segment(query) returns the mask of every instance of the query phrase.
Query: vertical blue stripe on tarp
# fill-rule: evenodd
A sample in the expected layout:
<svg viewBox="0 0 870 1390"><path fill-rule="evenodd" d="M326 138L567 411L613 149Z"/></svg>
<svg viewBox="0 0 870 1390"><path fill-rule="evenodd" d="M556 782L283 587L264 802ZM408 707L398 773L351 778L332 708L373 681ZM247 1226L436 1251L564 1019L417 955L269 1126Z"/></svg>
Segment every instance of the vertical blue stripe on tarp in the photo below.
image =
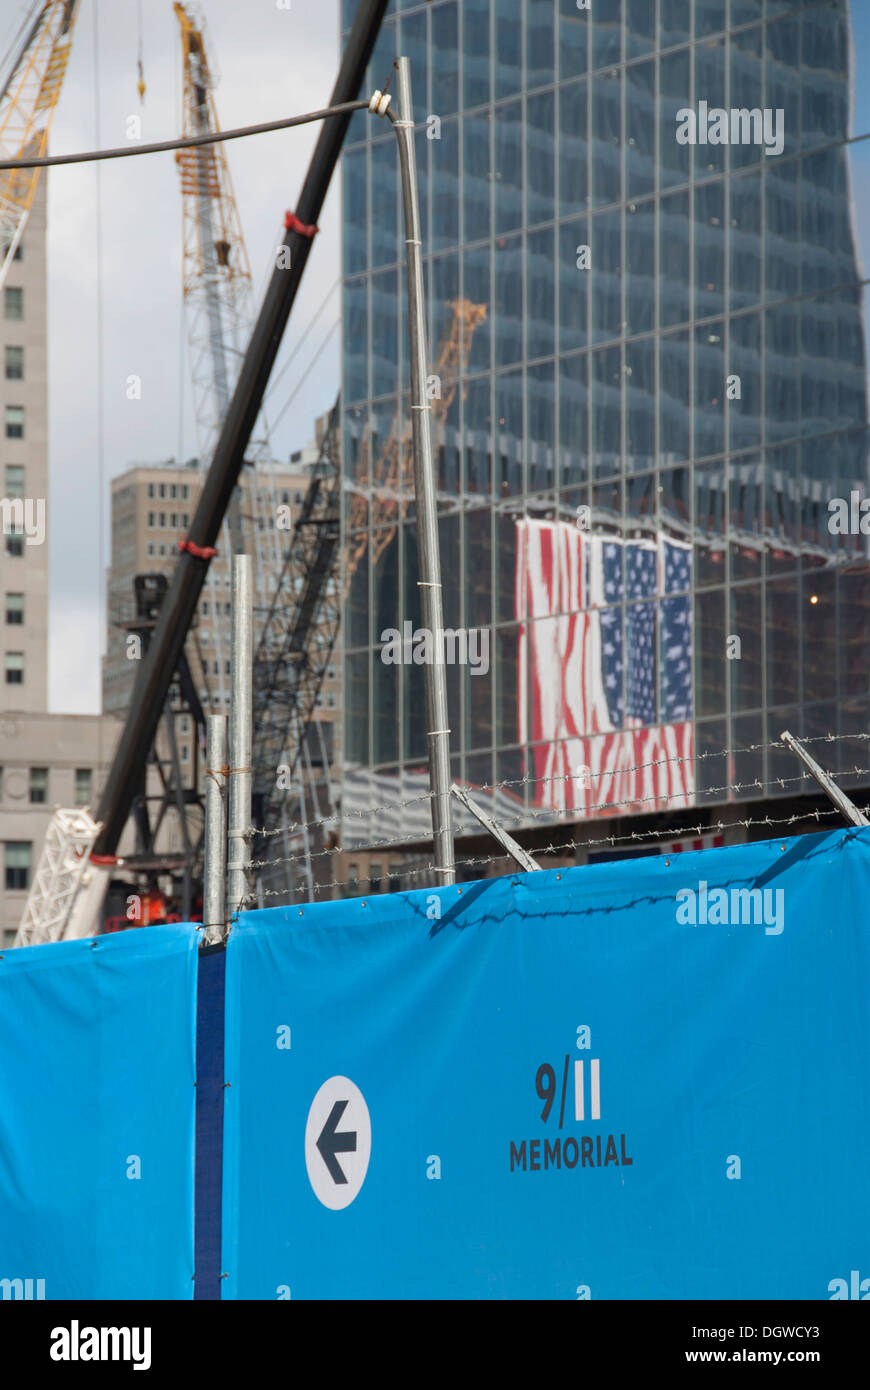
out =
<svg viewBox="0 0 870 1390"><path fill-rule="evenodd" d="M195 1141L195 1276L194 1299L219 1300L221 1296L221 1192L223 1159L225 950L223 946L201 948L199 955L196 1046L196 1065L197 1085Z"/></svg>

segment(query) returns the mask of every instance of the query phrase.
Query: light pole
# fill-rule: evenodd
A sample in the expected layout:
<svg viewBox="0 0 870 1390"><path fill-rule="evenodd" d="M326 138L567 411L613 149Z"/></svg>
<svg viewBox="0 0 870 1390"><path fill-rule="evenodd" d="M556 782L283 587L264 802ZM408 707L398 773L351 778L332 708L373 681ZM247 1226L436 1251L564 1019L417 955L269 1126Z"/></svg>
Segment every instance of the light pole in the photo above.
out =
<svg viewBox="0 0 870 1390"><path fill-rule="evenodd" d="M435 862L441 884L455 882L448 710L443 634L443 609L435 483L430 428L430 406L426 388L428 358L423 286L422 248L409 59L398 58L398 117L377 92L369 108L392 120L398 142L406 239L412 430L420 597L423 624L431 636L435 659L425 666L428 753Z"/></svg>

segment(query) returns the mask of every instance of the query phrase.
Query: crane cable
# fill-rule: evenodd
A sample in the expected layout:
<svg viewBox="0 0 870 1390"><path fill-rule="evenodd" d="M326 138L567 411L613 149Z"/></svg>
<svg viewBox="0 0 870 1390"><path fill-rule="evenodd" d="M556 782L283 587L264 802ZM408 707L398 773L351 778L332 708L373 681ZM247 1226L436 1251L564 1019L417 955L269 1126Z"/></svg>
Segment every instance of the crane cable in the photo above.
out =
<svg viewBox="0 0 870 1390"><path fill-rule="evenodd" d="M0 170L49 167L129 157L201 146L289 128L331 117L353 113L358 110L369 109L370 101L363 99L320 109L295 116L221 132L216 132L142 145L136 145L72 154L0 160Z"/></svg>
<svg viewBox="0 0 870 1390"><path fill-rule="evenodd" d="M98 652L102 653L103 640L106 633L106 658L109 654L105 617L103 578L104 574L105 530L104 500L105 492L105 417L103 372L104 362L103 236L102 213L102 172L98 164L95 169L95 211L96 347L97 366L95 386L97 421L97 460L98 482L97 522L98 616ZM101 134L99 0L94 0L93 17L93 34L94 114L95 136L98 142ZM98 719L98 748L99 776L103 771L103 718Z"/></svg>
<svg viewBox="0 0 870 1390"><path fill-rule="evenodd" d="M144 77L143 56L143 31L142 8L142 0L138 0L137 6L138 28L138 44L137 63L138 77L137 88L140 99L140 104L144 105L146 86Z"/></svg>

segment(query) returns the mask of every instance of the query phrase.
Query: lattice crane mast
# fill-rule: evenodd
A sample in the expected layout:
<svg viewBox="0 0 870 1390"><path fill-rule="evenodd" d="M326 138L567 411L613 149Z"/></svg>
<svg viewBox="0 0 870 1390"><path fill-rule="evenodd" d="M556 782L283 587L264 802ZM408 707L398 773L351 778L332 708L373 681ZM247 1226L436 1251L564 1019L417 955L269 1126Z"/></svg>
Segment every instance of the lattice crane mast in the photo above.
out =
<svg viewBox="0 0 870 1390"><path fill-rule="evenodd" d="M0 88L0 158L39 157L46 153L51 124L68 62L79 0L41 0L31 10L23 27L23 37ZM0 170L0 287L2 285L21 239L36 191L40 169Z"/></svg>
<svg viewBox="0 0 870 1390"><path fill-rule="evenodd" d="M210 461L230 400L252 325L253 281L224 145L216 144L179 151L176 155L181 181L183 220L183 285L195 410L202 461ZM249 467L248 511L243 509L241 489L237 488L228 510L224 536L229 550L253 554L256 582L262 594L281 563L276 521L277 503L272 479L267 476L272 458L266 423L262 414L245 456ZM220 131L214 95L216 80L203 20L193 6L175 2L173 8L179 24L182 49L183 136L192 136ZM214 636L219 657L221 645L220 625L215 624ZM210 577L214 589L222 565L214 565ZM218 660L222 696L226 662Z"/></svg>
<svg viewBox="0 0 870 1390"><path fill-rule="evenodd" d="M402 429L397 416L388 440L373 467L371 497L373 535L370 564L375 565L394 537L398 521L404 517L413 495L413 463L411 425L407 421ZM486 316L486 306L465 299L448 302L453 320L441 343L434 373L439 393L433 398L430 409L433 449L436 455L442 444L447 418L457 390L460 376L468 359L474 332ZM365 482L351 485L347 527L350 537L346 549L344 572L345 596L358 566L369 545L367 525L369 505L369 488ZM370 439L367 430L361 440L357 472L364 481L368 474Z"/></svg>

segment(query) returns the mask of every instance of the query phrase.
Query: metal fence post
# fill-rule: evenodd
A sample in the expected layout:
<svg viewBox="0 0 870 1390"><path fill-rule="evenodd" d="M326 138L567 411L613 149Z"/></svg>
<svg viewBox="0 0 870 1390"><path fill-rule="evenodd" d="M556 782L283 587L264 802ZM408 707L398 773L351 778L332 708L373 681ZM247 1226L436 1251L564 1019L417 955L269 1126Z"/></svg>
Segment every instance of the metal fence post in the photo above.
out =
<svg viewBox="0 0 870 1390"><path fill-rule="evenodd" d="M206 716L205 820L203 918L204 938L206 945L219 944L225 937L227 888L226 879L227 847L227 716L220 714Z"/></svg>
<svg viewBox="0 0 870 1390"><path fill-rule="evenodd" d="M229 792L227 914L228 924L248 893L249 856L248 852L252 794L252 671L253 667L251 558L247 555L234 555L232 561L231 695L229 749Z"/></svg>

